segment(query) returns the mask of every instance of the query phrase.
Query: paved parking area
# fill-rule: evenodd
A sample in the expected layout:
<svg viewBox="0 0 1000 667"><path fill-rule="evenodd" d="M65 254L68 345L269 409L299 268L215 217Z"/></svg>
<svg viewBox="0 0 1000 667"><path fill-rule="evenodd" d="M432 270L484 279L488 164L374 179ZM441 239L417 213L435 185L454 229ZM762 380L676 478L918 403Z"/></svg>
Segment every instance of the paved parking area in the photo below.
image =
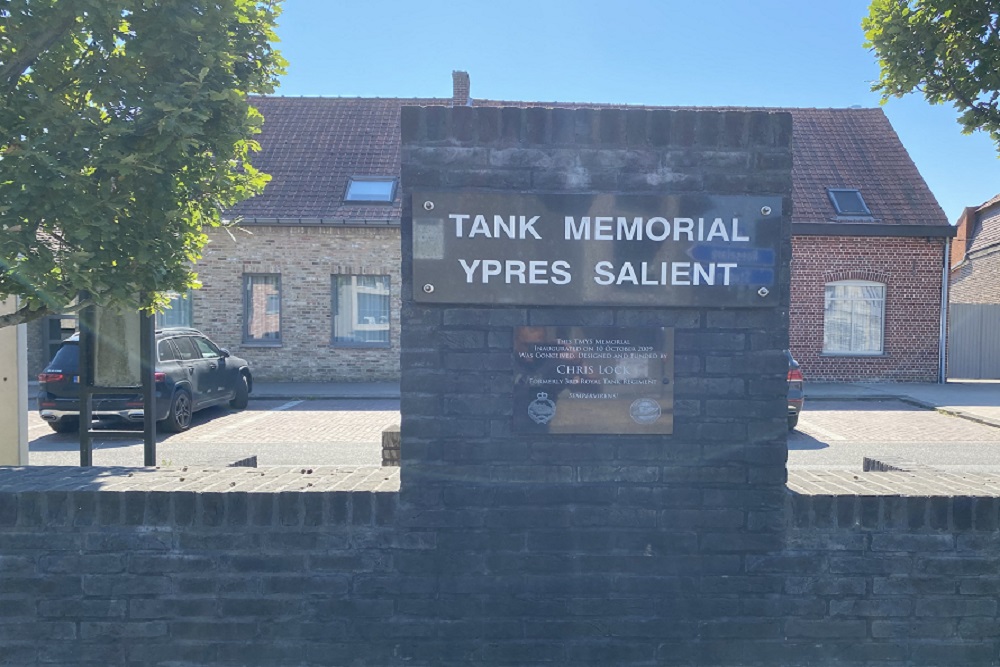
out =
<svg viewBox="0 0 1000 667"><path fill-rule="evenodd" d="M798 429L789 434L788 446L789 450L788 465L790 469L844 469L861 471L863 457L880 458L911 462L920 466L953 471L965 470L978 471L991 468L1000 470L1000 428L983 424L912 405L898 400L882 400L808 401L800 419Z"/></svg>
<svg viewBox="0 0 1000 667"><path fill-rule="evenodd" d="M159 434L156 459L158 466L225 465L256 454L259 466L306 465L378 466L381 462L381 431L399 421L398 399L318 399L314 400L256 399L245 412L216 407L196 414L192 429L182 434ZM789 434L789 469L861 471L864 456L910 462L920 466L951 471L1000 471L1000 428L954 417L893 399L869 400L808 400L797 430ZM79 465L78 437L54 433L32 410L29 414L30 465ZM94 464L100 466L142 466L142 428L133 425L124 438L101 435L94 436Z"/></svg>
<svg viewBox="0 0 1000 667"><path fill-rule="evenodd" d="M283 465L340 465L365 466L381 464L381 432L387 426L399 423L399 401L390 399L325 399L321 400L254 400L244 412L221 407L210 408L195 414L193 428L180 434L158 434L156 460L158 465L166 467L189 465L227 465L237 460L256 455L260 466ZM79 465L79 440L77 434L57 434L32 411L29 415L29 465ZM98 429L106 433L94 435L93 464L99 466L141 466L143 462L142 425L128 427L124 438L109 434L110 427Z"/></svg>

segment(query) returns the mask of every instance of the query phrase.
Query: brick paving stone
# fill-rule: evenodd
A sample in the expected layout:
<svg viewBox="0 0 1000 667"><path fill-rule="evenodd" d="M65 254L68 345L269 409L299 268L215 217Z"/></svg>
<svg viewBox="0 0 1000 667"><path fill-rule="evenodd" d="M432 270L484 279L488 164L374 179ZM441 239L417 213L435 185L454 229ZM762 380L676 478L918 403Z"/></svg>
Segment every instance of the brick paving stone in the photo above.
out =
<svg viewBox="0 0 1000 667"><path fill-rule="evenodd" d="M324 399L320 400L257 400L245 411L236 411L225 408L211 408L195 414L193 427L184 433L158 433L156 463L162 467L178 467L186 465L224 466L244 458L257 456L259 466L282 465L318 466L323 465L378 466L381 462L381 431L399 422L398 399ZM33 412L29 412L29 464L76 466L79 462L78 436L74 434L56 434ZM140 466L143 461L141 426L133 425L125 439L95 434L93 441L93 463L100 466Z"/></svg>
<svg viewBox="0 0 1000 667"><path fill-rule="evenodd" d="M0 488L12 491L42 488L64 490L262 492L299 491L393 491L399 488L399 468L379 468L382 429L399 422L398 401L384 399L303 401L258 400L246 412L215 408L196 415L196 425L186 433L160 435L157 458L171 460L171 465L154 468L107 466L100 459L105 456L137 467L142 458L141 431L136 432L134 442L95 438L95 463L102 467L79 469L76 436L55 434L33 412L29 414L32 467L0 469ZM797 430L789 435L789 489L801 494L825 495L1000 496L1000 429L893 400L861 401L816 401L809 403ZM905 472L861 472L862 456L913 462ZM226 468L225 462L254 453L266 462L259 468ZM375 462L371 465L347 465L338 461L358 449ZM280 455L299 458L291 465L268 465L266 459Z"/></svg>
<svg viewBox="0 0 1000 667"><path fill-rule="evenodd" d="M1000 431L994 427L915 406L896 400L869 400L865 401L815 401L808 403L800 418L798 431L821 438L833 437L839 441L922 442L938 441L1000 442Z"/></svg>
<svg viewBox="0 0 1000 667"><path fill-rule="evenodd" d="M788 469L844 470L859 474L865 457L898 465L904 469L925 468L963 472L1000 471L1000 428L953 416L893 399L879 400L810 401L801 415L798 427L788 438Z"/></svg>

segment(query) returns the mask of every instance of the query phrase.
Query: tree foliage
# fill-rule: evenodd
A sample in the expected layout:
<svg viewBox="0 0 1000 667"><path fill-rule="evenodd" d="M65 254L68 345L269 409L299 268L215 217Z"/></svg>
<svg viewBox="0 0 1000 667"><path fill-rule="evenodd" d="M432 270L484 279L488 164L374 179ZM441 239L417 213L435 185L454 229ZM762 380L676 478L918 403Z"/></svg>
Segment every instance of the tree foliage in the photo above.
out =
<svg viewBox="0 0 1000 667"><path fill-rule="evenodd" d="M20 297L18 312L0 318L0 327L80 307L72 302L82 290L91 295L91 302L109 306L154 308L164 303L163 291L182 291L198 284L191 263L198 259L206 241L202 226L221 224L221 212L261 190L269 177L253 168L249 160L262 119L248 101L248 94L272 92L285 63L273 47L275 22L282 0L0 0L0 301L12 295Z"/></svg>
<svg viewBox="0 0 1000 667"><path fill-rule="evenodd" d="M951 102L959 112L959 121L967 134L982 129L1000 146L1000 0L873 0L863 24L867 46L876 54L881 70L880 79L872 88L883 94L883 100L919 91L932 104Z"/></svg>

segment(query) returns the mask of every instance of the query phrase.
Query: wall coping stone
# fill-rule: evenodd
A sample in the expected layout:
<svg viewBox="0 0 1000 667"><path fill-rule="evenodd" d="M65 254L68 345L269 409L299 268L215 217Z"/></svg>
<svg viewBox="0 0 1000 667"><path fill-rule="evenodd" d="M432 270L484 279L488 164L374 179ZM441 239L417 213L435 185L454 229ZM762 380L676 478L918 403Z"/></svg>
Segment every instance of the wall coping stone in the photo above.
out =
<svg viewBox="0 0 1000 667"><path fill-rule="evenodd" d="M787 486L792 492L804 495L863 496L963 497L1000 497L1000 473L952 472L928 468L910 471L872 472L857 472L842 470L789 470Z"/></svg>
<svg viewBox="0 0 1000 667"><path fill-rule="evenodd" d="M158 492L263 493L304 492L399 492L399 469L373 466L274 466L255 468L198 466L191 465L182 467L93 467L85 468L61 466L0 467L0 492L13 493L29 491L95 491L118 492L135 491Z"/></svg>
<svg viewBox="0 0 1000 667"><path fill-rule="evenodd" d="M113 467L26 466L22 467L0 467L0 493L14 493L30 491L94 491L117 492L135 491L228 493L339 492L349 491L394 493L400 490L400 469L396 467L361 466L272 466L257 468L190 466L173 468ZM951 472L925 468L907 472L857 472L838 470L789 470L787 486L791 492L802 495L843 496L986 497L1000 497L1000 473Z"/></svg>

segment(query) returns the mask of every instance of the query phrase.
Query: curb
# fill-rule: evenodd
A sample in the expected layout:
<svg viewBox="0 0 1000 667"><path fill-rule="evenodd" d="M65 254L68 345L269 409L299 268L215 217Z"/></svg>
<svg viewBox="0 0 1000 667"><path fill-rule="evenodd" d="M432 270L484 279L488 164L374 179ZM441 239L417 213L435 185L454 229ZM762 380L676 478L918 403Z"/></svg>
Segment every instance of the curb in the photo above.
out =
<svg viewBox="0 0 1000 667"><path fill-rule="evenodd" d="M806 394L806 402L813 401L857 401L880 400L896 400L924 409L936 411L942 414L967 420L1000 429L1000 420L984 417L965 411L943 407L907 395L893 394L872 394L849 396L838 396L830 395L810 396Z"/></svg>
<svg viewBox="0 0 1000 667"><path fill-rule="evenodd" d="M970 421L997 428L1000 428L1000 421L993 419L979 416L971 413L939 407L933 406L931 408L943 414L964 419Z"/></svg>

